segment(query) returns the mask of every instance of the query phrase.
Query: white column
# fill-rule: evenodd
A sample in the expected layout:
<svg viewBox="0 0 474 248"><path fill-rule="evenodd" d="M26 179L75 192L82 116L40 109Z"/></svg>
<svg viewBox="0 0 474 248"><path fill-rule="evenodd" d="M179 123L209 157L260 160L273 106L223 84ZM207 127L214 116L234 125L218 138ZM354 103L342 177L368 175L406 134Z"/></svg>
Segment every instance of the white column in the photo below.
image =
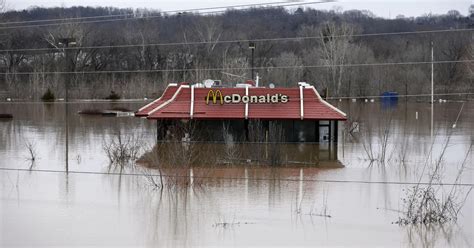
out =
<svg viewBox="0 0 474 248"><path fill-rule="evenodd" d="M304 99L303 92L303 86L299 86L300 90L300 117L302 121L304 118L304 102L303 99L304 101L303 97Z"/></svg>
<svg viewBox="0 0 474 248"><path fill-rule="evenodd" d="M190 119L193 119L194 105L194 85L192 85L191 88L191 92L190 107Z"/></svg>
<svg viewBox="0 0 474 248"><path fill-rule="evenodd" d="M248 117L249 103L248 101L245 105L245 119L248 119ZM249 89L248 85L245 86L246 95L248 98L249 94Z"/></svg>

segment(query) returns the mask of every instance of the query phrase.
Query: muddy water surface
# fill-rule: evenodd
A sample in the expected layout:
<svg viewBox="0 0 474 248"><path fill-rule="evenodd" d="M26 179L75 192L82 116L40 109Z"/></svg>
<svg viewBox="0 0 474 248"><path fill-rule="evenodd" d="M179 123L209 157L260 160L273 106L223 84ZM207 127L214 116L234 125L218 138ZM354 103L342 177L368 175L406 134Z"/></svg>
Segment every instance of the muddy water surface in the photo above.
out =
<svg viewBox="0 0 474 248"><path fill-rule="evenodd" d="M431 138L430 105L425 103L400 103L392 109L383 108L379 103L337 103L342 110L359 123L358 131L351 135L339 133L340 141L337 149L338 163L344 166L322 167L292 165L284 168L227 165L220 167L194 169L193 174L198 175L204 171L209 178L200 180L199 187L157 190L143 174L158 174L158 170L146 169L139 165L127 165L123 169L110 165L102 145L118 133L138 136L143 147L153 147L157 131L153 123L144 119L124 117L79 116L75 112L87 108L110 109L116 107L136 109L144 103L71 103L68 118L68 172L66 175L64 104L20 103L0 103L0 113L13 113L14 119L0 121L0 239L0 246L151 246L258 246L262 245L281 246L350 246L373 247L388 246L473 247L474 202L472 194L468 197L455 225L420 227L402 227L391 222L398 221L407 183L429 180L423 169L428 160L436 160L448 141L443 160L443 181L449 183L454 181L474 137L474 102L466 103L456 123L462 102L436 104ZM467 156L467 167L460 181L466 184L473 184L473 153ZM292 145L281 149L289 153L316 149L316 147ZM29 154L25 143L33 143L37 156L34 163L28 160ZM385 163L370 160L370 156L380 158L383 153ZM467 192L468 186L460 189Z"/></svg>

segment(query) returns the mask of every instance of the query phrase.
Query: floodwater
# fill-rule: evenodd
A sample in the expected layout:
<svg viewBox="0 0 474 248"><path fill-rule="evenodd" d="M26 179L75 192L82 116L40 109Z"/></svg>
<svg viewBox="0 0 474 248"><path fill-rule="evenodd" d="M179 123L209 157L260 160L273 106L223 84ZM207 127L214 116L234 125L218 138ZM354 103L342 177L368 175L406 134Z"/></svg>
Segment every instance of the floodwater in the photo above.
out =
<svg viewBox="0 0 474 248"><path fill-rule="evenodd" d="M442 182L451 183L456 179L460 167L465 159L465 169L458 181L464 184L458 190L465 194L474 182L472 153L468 154L474 135L474 102L435 103L433 125L431 130L430 103L406 103L402 101L395 107L386 108L379 103L362 103L334 102L353 119L359 123L352 135L340 133L340 142L337 148L338 161L343 167L296 165L274 168L250 165L228 165L196 168L188 174L198 175L200 170L207 170L206 178L201 178L199 185L194 187L182 186L160 190L152 186L145 174L158 174L158 170L148 169L140 165L128 165L121 169L110 165L102 145L118 133L138 136L143 147L153 147L156 135L156 124L145 119L125 117L79 116L76 111L90 108L109 109L118 107L136 109L145 103L89 103L81 102L69 104L68 127L68 161L66 174L64 104L22 103L0 103L0 113L13 113L13 120L0 120L0 246L150 246L346 246L369 247L472 247L474 243L474 205L473 194L468 195L455 223L425 226L401 226L393 223L402 215L405 190L413 185L403 183L426 182L430 177L425 165L439 156L448 141L443 158ZM28 158L27 142L33 144L38 158L32 163ZM385 155L384 163L370 160L368 154ZM308 147L293 144L292 150L282 152L306 151ZM439 191L452 189L447 185Z"/></svg>

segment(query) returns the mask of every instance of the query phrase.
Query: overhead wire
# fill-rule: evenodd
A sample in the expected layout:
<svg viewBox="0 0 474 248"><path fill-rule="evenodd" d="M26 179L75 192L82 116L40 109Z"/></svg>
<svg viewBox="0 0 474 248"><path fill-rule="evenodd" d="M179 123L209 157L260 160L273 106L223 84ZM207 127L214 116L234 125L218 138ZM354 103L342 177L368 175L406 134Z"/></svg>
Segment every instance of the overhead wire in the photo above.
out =
<svg viewBox="0 0 474 248"><path fill-rule="evenodd" d="M366 96L351 96L331 97L327 97L326 100L350 99L359 99L382 98L389 98L394 96L384 96L368 95ZM110 103L112 100L95 100L85 99L83 100L77 99L72 101L68 101L67 104L71 104L98 103ZM127 99L115 100L115 102L128 103L140 103L155 100L152 98L148 99L148 98L144 99L140 98L141 99ZM457 92L455 93L438 93L433 96L459 96L474 95L474 92ZM0 101L0 105L3 104L36 104L39 102L31 101L24 101L16 102L18 101L6 102ZM408 95L397 95L397 97L428 97L432 94L410 94ZM63 104L67 102L56 101L49 104Z"/></svg>
<svg viewBox="0 0 474 248"><path fill-rule="evenodd" d="M330 100L337 99L356 99L375 98L392 98L395 96L372 95L369 95L365 96L351 96L331 97L326 98ZM456 93L446 93L432 94L435 96L452 96L469 95L473 95L474 93L468 92L458 92ZM396 97L428 97L432 95L431 93L427 94L406 94L396 95Z"/></svg>
<svg viewBox="0 0 474 248"><path fill-rule="evenodd" d="M129 13L125 14L114 14L110 15L90 16L81 17L59 18L45 19L22 21L0 22L0 25L23 24L28 23L47 22L79 20L84 20L106 18L127 17L131 17L139 19L140 18L145 18L148 16L137 16L137 13ZM217 9L232 8L250 7L271 5L278 4L284 4L289 2L287 1L279 1L277 2L270 2L250 4L229 5L223 6L218 6L198 8L189 9L173 10L155 11L161 14L178 13L187 12L191 12L196 11ZM327 2L333 2L331 1L324 1Z"/></svg>
<svg viewBox="0 0 474 248"><path fill-rule="evenodd" d="M158 18L163 18L166 16L160 15L155 15L151 16L147 16L115 19L97 20L88 21L80 22L82 21L74 22L52 23L32 25L12 26L4 27L0 27L0 30L18 29L29 28L45 27L63 25L86 24L93 23L110 22L121 21L140 20ZM223 7L211 7L198 9L194 9L186 10L189 12L183 11L170 11L167 13L179 13L202 14L209 14L222 13L226 12L228 8L233 8L233 6L225 6ZM304 2L281 4L276 5L272 5L266 6L269 4L255 4L241 5L241 7L246 7L244 6L251 7L262 6L262 8L287 7L296 6L300 6L333 2L331 1L315 1L311 2ZM202 12L195 13L190 11L198 11L204 9L227 9L225 10ZM241 10L246 10L244 9L238 9Z"/></svg>
<svg viewBox="0 0 474 248"><path fill-rule="evenodd" d="M226 67L216 68L199 68L177 69L167 69L145 70L115 70L93 71L49 71L21 72L7 73L9 72L0 73L0 75L9 75L13 74L18 75L27 75L50 74L102 74L125 73L146 73L169 72L203 71L213 71L236 70L245 70L256 69L254 70L275 69L316 68L339 67L357 67L380 66L414 65L435 64L469 63L474 62L472 58L471 60L457 60L435 61L424 61L402 62L371 63L349 64L325 65L312 65L290 66L273 66L251 67L232 67L224 68Z"/></svg>
<svg viewBox="0 0 474 248"><path fill-rule="evenodd" d="M221 40L209 41L174 42L164 43L131 44L114 45L92 46L64 47L59 50L77 50L98 49L123 48L143 47L166 46L198 45L213 44L243 43L246 42L280 42L312 40L313 39L321 40L325 38L320 36L298 36L296 37L286 37L270 38L248 39ZM429 30L394 32L373 33L346 35L338 35L330 36L330 38L334 39L352 37L370 37L385 36L404 35L427 34L443 33L466 32L470 32L474 31L474 28L464 28L460 29L449 29ZM22 48L18 49L2 49L0 52L17 52L40 51L55 51L59 49L56 48Z"/></svg>
<svg viewBox="0 0 474 248"><path fill-rule="evenodd" d="M261 181L276 181L299 182L301 181L306 182L335 183L369 184L399 185L424 185L447 186L454 186L473 187L474 183L439 183L417 182L388 181L377 181L355 180L348 180L326 179L302 179L280 178L262 178L240 177L224 177L202 176L192 176L195 179L220 180L238 180ZM160 174L131 173L121 172L123 173L111 172L80 171L72 171L45 169L32 169L10 168L0 168L0 171L34 172L43 173L52 173L75 174L100 175L121 176L143 176L160 177ZM169 178L189 178L191 176L171 175L161 175L162 177Z"/></svg>

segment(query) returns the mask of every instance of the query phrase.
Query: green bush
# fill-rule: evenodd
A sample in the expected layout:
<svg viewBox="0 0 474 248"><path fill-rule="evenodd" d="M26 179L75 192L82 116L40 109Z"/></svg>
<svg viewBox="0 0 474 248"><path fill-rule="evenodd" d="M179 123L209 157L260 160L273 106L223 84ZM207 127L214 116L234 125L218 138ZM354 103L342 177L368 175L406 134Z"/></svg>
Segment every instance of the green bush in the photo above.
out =
<svg viewBox="0 0 474 248"><path fill-rule="evenodd" d="M121 98L121 96L115 92L113 91L111 91L110 95L105 98L108 100L117 100Z"/></svg>
<svg viewBox="0 0 474 248"><path fill-rule="evenodd" d="M53 92L48 88L47 90L41 98L42 101L48 102L55 101L55 96Z"/></svg>

